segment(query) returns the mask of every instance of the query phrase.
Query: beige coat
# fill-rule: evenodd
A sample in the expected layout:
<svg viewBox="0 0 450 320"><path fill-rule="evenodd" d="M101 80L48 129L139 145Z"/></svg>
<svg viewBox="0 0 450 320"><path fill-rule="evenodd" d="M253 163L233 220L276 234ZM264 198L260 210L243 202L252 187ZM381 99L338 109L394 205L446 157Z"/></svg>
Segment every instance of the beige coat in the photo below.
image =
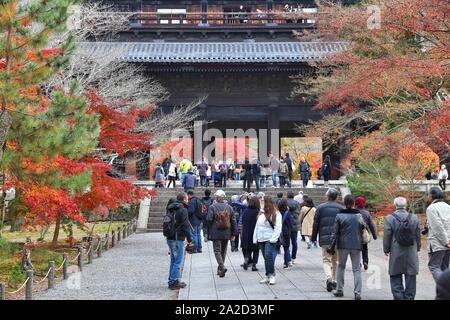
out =
<svg viewBox="0 0 450 320"><path fill-rule="evenodd" d="M311 208L304 206L303 206L300 213L301 233L304 236L312 236L314 217L316 212L316 208L315 207ZM307 211L310 210L308 214L306 216Z"/></svg>

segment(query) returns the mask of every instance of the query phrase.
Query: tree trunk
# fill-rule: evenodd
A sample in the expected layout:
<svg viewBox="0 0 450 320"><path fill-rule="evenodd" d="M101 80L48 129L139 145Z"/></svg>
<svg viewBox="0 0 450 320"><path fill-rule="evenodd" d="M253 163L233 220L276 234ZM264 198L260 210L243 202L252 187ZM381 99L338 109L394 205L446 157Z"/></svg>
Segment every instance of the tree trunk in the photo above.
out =
<svg viewBox="0 0 450 320"><path fill-rule="evenodd" d="M61 216L59 213L56 220L56 223L53 238L51 247L54 248L57 246L58 239L60 230L61 222Z"/></svg>

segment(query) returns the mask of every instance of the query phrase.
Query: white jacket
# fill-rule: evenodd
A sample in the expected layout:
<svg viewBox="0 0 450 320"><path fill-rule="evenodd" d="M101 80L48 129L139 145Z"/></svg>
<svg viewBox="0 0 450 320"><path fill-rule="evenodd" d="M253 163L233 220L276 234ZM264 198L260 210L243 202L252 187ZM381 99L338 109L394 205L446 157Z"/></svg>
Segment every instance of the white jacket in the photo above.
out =
<svg viewBox="0 0 450 320"><path fill-rule="evenodd" d="M429 243L428 248L429 252L432 252L446 250L450 250L448 246L448 242L450 241L450 205L449 205L443 201L435 201L427 208L426 212L428 229L428 241Z"/></svg>
<svg viewBox="0 0 450 320"><path fill-rule="evenodd" d="M273 229L270 224L267 220L262 210L257 220L254 232L253 239L254 244L257 244L259 242L264 242L268 241L272 243L276 243L281 235L282 227L282 217L279 211L276 211L276 221Z"/></svg>
<svg viewBox="0 0 450 320"><path fill-rule="evenodd" d="M446 180L448 177L448 173L447 169L443 169L443 170L441 169L438 174L438 179L441 180Z"/></svg>

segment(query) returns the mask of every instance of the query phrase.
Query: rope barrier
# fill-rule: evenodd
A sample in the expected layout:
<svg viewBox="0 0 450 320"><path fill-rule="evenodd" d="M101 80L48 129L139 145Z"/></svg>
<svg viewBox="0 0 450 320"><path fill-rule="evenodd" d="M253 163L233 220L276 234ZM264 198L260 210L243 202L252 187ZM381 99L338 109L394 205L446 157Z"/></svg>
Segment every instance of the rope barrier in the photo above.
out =
<svg viewBox="0 0 450 320"><path fill-rule="evenodd" d="M94 252L95 253L96 251L97 253L100 247L101 244L102 246L103 241L100 237L97 245L97 247Z"/></svg>
<svg viewBox="0 0 450 320"><path fill-rule="evenodd" d="M87 257L92 249L92 246L90 244L89 249L85 254Z"/></svg>
<svg viewBox="0 0 450 320"><path fill-rule="evenodd" d="M11 292L7 291L6 293L11 294L15 294L22 290L28 282L30 279L30 278L29 276L21 286L20 288L15 291Z"/></svg>
<svg viewBox="0 0 450 320"><path fill-rule="evenodd" d="M58 271L62 269L66 261L66 259L65 257L61 265L61 266L54 270L57 271Z"/></svg>
<svg viewBox="0 0 450 320"><path fill-rule="evenodd" d="M75 258L68 261L72 262L75 262L78 258L80 255L80 251Z"/></svg>
<svg viewBox="0 0 450 320"><path fill-rule="evenodd" d="M44 278L39 281L35 282L37 281L34 281L34 284L39 284L46 280L49 275L51 271L51 269L50 267L47 273Z"/></svg>

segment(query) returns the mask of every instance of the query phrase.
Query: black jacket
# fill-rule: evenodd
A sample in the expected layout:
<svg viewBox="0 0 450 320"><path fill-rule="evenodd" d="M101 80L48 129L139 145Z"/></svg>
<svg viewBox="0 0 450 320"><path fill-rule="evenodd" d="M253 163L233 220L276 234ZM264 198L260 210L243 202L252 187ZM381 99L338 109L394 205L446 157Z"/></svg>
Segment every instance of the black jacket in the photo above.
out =
<svg viewBox="0 0 450 320"><path fill-rule="evenodd" d="M316 213L314 218L313 229L311 240L316 241L319 234L319 246L330 245L332 241L332 236L334 232L334 225L337 214L344 208L335 201L329 201L324 203L323 203L317 207Z"/></svg>
<svg viewBox="0 0 450 320"><path fill-rule="evenodd" d="M299 219L300 211L300 207L299 203L295 200L291 198L287 200L290 217L292 228L291 232L298 232L300 229L300 223Z"/></svg>
<svg viewBox="0 0 450 320"><path fill-rule="evenodd" d="M241 247L244 249L258 247L253 242L253 237L256 224L258 216L260 209L254 208L246 208L243 213L242 218L242 228L241 243Z"/></svg>
<svg viewBox="0 0 450 320"><path fill-rule="evenodd" d="M203 218L201 212L200 213L201 205L201 200L194 196L190 199L189 200L187 209L188 211L189 220L192 226L199 226L202 222Z"/></svg>
<svg viewBox="0 0 450 320"><path fill-rule="evenodd" d="M337 249L358 250L362 250L362 231L364 227L362 222L363 218L360 214L359 210L355 209L342 209L337 215L335 221L334 228L334 232L332 237L332 241L330 246L333 252L336 246Z"/></svg>
<svg viewBox="0 0 450 320"><path fill-rule="evenodd" d="M168 237L168 240L176 240L183 241L187 239L189 243L192 242L192 237L191 233L192 231L192 227L189 221L188 216L187 205L179 201L175 201L167 206L167 210L175 210L175 221L176 235L173 237Z"/></svg>

